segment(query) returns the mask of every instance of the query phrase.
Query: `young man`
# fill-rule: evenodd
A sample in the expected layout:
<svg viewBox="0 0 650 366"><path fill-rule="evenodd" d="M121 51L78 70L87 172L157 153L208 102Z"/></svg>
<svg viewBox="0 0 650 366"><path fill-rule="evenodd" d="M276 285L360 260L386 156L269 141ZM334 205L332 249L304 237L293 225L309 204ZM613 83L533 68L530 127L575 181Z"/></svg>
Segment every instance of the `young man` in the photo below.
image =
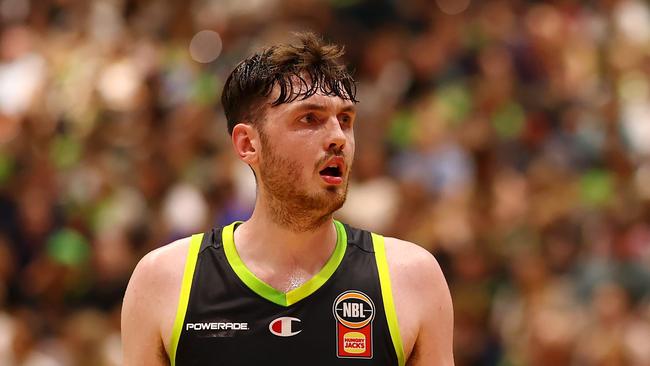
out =
<svg viewBox="0 0 650 366"><path fill-rule="evenodd" d="M222 100L235 153L254 170L259 192L251 219L177 241L147 254L136 267L126 292L122 313L123 356L125 365L435 365L452 365L452 303L446 282L436 260L418 245L360 230L333 220L332 214L344 204L354 151L355 83L339 60L343 52L339 46L324 45L312 34L303 34L298 45L277 45L252 56L238 65L226 82Z"/></svg>

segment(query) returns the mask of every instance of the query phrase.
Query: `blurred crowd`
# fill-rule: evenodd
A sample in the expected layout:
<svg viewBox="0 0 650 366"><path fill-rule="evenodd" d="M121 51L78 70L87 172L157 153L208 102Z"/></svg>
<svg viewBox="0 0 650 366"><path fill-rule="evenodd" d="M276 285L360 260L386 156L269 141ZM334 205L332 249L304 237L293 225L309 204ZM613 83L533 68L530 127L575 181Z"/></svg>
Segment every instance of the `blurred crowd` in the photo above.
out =
<svg viewBox="0 0 650 366"><path fill-rule="evenodd" d="M642 0L551 1L389 0L0 0L0 365L120 365L119 315L123 293L135 264L146 252L186 235L249 217L255 196L255 183L249 170L233 155L219 99L223 82L237 62L262 46L290 39L292 31L310 30L346 47L346 58L358 82L357 153L347 202L337 217L351 224L418 243L435 254L448 279L455 307L455 356L457 365L650 365L650 5Z"/></svg>

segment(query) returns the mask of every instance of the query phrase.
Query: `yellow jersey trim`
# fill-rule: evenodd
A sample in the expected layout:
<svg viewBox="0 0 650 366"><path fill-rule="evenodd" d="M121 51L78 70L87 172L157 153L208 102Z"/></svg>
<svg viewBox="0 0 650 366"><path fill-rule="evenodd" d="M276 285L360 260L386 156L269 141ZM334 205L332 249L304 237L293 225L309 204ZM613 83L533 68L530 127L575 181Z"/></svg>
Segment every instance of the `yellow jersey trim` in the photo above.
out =
<svg viewBox="0 0 650 366"><path fill-rule="evenodd" d="M238 253L234 241L234 227L240 222L235 222L225 227L222 232L222 240L227 261L236 274L245 285L260 296L280 306L287 307L292 305L309 296L325 284L334 273L343 259L347 246L347 235L342 223L334 220L334 224L337 232L337 242L334 250L327 262L317 274L299 287L286 293L279 291L266 283L253 274L245 265Z"/></svg>
<svg viewBox="0 0 650 366"><path fill-rule="evenodd" d="M398 366L405 366L405 361L404 350L399 328L397 316L394 304L390 276L386 254L384 237L378 234L372 233L372 238L376 261L378 270L381 289L384 308L391 337L392 341L398 360Z"/></svg>
<svg viewBox="0 0 650 366"><path fill-rule="evenodd" d="M197 234L192 236L189 247L185 264L176 316L172 332L170 343L170 355L169 355L171 366L175 366L175 358L178 345L184 322L188 304L194 273L202 240L204 234Z"/></svg>

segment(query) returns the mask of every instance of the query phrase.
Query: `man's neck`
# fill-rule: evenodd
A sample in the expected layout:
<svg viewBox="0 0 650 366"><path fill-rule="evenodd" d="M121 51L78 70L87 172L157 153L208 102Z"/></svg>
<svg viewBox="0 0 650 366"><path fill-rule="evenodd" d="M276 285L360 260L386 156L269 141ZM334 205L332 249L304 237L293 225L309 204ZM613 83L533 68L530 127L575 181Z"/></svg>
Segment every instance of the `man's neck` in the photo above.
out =
<svg viewBox="0 0 650 366"><path fill-rule="evenodd" d="M235 231L234 238L237 250L244 264L257 276L277 289L282 290L290 289L290 284L300 280L304 282L320 271L333 252L337 241L337 233L331 217L310 231L296 231L281 225L274 221L262 206L258 205L250 219L239 226Z"/></svg>

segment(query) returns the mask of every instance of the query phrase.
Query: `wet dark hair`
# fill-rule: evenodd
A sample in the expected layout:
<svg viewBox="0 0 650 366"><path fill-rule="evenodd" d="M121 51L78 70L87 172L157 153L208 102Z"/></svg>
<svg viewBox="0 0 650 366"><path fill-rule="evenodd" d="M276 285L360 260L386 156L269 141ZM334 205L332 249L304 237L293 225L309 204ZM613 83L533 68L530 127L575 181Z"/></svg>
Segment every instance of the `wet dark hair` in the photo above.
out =
<svg viewBox="0 0 650 366"><path fill-rule="evenodd" d="M227 120L228 131L231 135L235 124L243 122L257 123L273 89L277 84L280 92L278 98L269 104L274 107L284 103L289 103L297 99L304 100L319 92L325 95L337 96L345 100L350 100L357 103L355 82L340 59L344 53L343 47L338 45L324 44L322 40L312 33L300 33L296 35L300 44L283 44L272 46L252 55L238 64L227 79L222 93L221 100Z"/></svg>

